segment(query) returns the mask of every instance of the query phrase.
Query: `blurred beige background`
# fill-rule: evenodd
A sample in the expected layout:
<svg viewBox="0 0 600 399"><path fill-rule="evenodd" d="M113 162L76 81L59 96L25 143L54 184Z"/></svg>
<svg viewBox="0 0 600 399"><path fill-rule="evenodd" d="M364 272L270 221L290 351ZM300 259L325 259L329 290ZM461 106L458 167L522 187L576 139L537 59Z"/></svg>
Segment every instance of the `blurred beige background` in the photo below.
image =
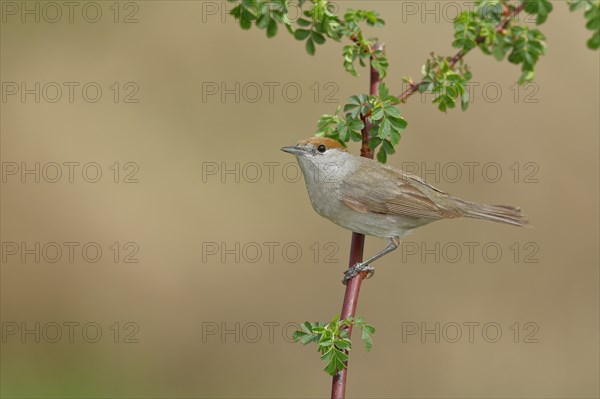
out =
<svg viewBox="0 0 600 399"><path fill-rule="evenodd" d="M288 342L296 321L329 319L340 310L344 289L340 280L347 261L350 233L317 216L312 210L293 158L278 149L313 134L319 115L332 112L350 95L367 91L367 72L357 79L343 73L340 43L326 43L313 58L286 31L267 41L263 30L243 31L225 12L226 2L176 1L77 3L71 23L66 12L58 21L53 8L40 8L40 23L30 15L23 24L19 13L34 2L2 2L1 47L1 155L2 159L1 226L1 393L3 397L274 398L329 397L330 381L314 348ZM516 89L519 68L475 51L466 58L473 70L473 103L467 112L454 110L445 115L417 96L401 107L409 125L391 165L439 170L423 176L439 188L473 201L521 205L536 228L522 229L475 221L438 222L413 233L401 250L379 262L374 278L364 283L357 312L377 328L373 351L366 354L356 336L350 364L348 398L470 397L485 398L590 398L599 396L599 275L598 271L599 55L584 46L589 35L581 12L570 13L565 2L555 2L555 10L541 30L547 35L548 54L538 63L536 85ZM417 78L428 53L452 54L450 19L466 2L351 1L340 6L377 9L388 24L375 33L386 42L390 65L388 84L399 95L404 74ZM384 241L367 239L367 255L384 247ZM34 91L22 99L21 82ZM54 183L56 162L63 176ZM92 103L99 86L103 95ZM55 102L57 86L63 95Z"/></svg>

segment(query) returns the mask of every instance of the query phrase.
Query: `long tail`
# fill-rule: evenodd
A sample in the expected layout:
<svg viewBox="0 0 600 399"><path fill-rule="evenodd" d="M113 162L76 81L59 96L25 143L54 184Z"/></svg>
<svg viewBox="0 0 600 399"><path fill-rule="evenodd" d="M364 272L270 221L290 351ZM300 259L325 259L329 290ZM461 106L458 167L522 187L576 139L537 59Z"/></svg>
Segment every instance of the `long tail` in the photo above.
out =
<svg viewBox="0 0 600 399"><path fill-rule="evenodd" d="M509 224L522 227L528 225L528 221L520 208L511 206L481 204L460 200L458 200L459 209L464 217L479 219L503 223Z"/></svg>

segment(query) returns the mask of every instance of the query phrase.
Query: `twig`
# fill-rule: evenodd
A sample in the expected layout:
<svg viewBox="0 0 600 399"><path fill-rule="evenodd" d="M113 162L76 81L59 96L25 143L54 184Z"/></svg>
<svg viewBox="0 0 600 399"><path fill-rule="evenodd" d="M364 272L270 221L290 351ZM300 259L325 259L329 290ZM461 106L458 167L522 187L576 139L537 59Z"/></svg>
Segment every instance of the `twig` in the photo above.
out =
<svg viewBox="0 0 600 399"><path fill-rule="evenodd" d="M523 2L516 7L505 16L501 23L497 25L496 30L498 32L502 32L506 28L507 24L525 8L525 3ZM402 103L405 103L410 96L419 90L419 88L424 82L422 81L418 83L410 83L407 89L401 94L398 97ZM453 56L449 60L449 64L452 69L455 66L457 62L461 60L471 49L467 50L460 50ZM482 36L478 36L475 41L477 45L481 44L486 38Z"/></svg>
<svg viewBox="0 0 600 399"><path fill-rule="evenodd" d="M362 272L347 283L344 298L340 319L345 320L355 316L362 281L366 276L368 272ZM351 245L349 260L349 268L362 261L364 248L365 237L364 235L352 232ZM333 377L331 396L332 399L344 399L346 386L348 361L345 367ZM369 146L369 133L371 126L367 123L366 118L362 118L365 125L362 131L362 137L361 156L371 158L373 158L373 153ZM379 86L381 79L379 74L371 65L370 70L370 95L377 95ZM372 46L374 51L384 49L383 44L376 43ZM351 338L352 328L351 324L348 328L348 337Z"/></svg>

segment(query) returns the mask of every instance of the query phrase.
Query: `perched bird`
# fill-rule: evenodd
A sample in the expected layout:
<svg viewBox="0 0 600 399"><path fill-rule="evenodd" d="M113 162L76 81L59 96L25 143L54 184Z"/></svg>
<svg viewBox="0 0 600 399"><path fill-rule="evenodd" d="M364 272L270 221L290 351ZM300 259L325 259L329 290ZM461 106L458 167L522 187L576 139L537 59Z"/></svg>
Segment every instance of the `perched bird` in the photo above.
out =
<svg viewBox="0 0 600 399"><path fill-rule="evenodd" d="M520 209L511 206L479 204L462 200L435 188L418 177L365 157L361 157L351 154L338 142L330 138L314 137L301 141L295 146L282 147L282 151L295 155L303 173L311 204L318 214L347 229L362 234L384 238L389 241L385 249L363 262L358 263L347 270L343 280L344 284L361 272L375 273L370 263L397 249L401 237L416 228L437 220L466 217L510 224L517 226L524 226L528 223Z"/></svg>

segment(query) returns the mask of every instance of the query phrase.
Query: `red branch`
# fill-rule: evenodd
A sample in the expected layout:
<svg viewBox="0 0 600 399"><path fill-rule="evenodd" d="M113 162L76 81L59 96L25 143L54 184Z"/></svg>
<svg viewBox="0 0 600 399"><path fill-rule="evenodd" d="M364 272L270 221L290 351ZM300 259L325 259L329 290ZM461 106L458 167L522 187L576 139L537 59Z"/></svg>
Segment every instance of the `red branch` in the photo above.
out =
<svg viewBox="0 0 600 399"><path fill-rule="evenodd" d="M522 11L523 11L525 7L525 3L523 2L516 7L511 11L507 13L501 23L496 27L496 31L500 33L504 30L510 21ZM424 82L417 83L410 83L407 89L401 94L398 97L402 103L405 103L410 96L415 93ZM461 60L470 50L460 50L453 56L449 60L449 64L452 69L455 66L457 62ZM486 38L480 35L475 41L477 45L481 44Z"/></svg>
<svg viewBox="0 0 600 399"><path fill-rule="evenodd" d="M340 319L345 320L355 316L361 284L367 273L363 272L347 282ZM364 235L352 232L349 267L350 267L362 261L365 239ZM345 363L346 367L336 374L333 378L331 396L332 399L341 399L345 398L345 391L346 387L348 362ZM369 146L369 133L371 126L367 123L366 118L363 118L364 127L362 131L362 137L361 156L373 159L373 153ZM370 95L377 95L379 86L381 79L378 72L371 66L370 69ZM383 44L377 43L373 45L373 50L383 50ZM348 337L351 338L352 326L348 326Z"/></svg>

